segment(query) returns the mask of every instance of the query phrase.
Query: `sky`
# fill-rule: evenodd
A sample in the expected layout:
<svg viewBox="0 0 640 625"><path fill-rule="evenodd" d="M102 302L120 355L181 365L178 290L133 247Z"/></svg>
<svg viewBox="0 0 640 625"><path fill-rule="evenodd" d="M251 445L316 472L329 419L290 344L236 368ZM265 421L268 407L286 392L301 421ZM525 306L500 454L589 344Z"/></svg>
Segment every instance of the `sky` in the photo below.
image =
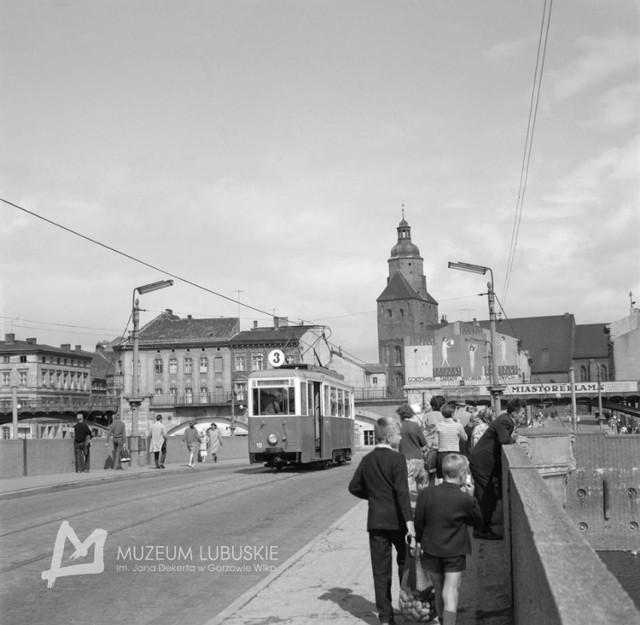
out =
<svg viewBox="0 0 640 625"><path fill-rule="evenodd" d="M0 201L0 325L19 339L36 336L38 343L82 345L86 350L128 332L134 287L177 275L173 287L140 296L143 325L168 308L183 317L241 316L241 329L271 324L270 315L329 326L330 342L362 361L378 361L376 299L384 291L402 209L423 258L428 289L449 321L488 318L486 277L447 269L448 260L491 266L502 315L511 318L573 313L578 324L611 322L629 315L631 297L640 302L640 5L634 0L563 0L552 5L539 91L533 91L545 1L475 0L0 0L0 197L32 213ZM525 191L519 196L532 95L538 94Z"/></svg>

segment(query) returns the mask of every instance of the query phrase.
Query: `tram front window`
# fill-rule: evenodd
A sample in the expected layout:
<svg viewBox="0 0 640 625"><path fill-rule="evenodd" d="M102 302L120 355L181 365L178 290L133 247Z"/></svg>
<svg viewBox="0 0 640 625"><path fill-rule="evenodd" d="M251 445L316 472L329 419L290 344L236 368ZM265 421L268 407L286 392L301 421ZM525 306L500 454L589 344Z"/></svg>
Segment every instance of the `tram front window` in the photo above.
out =
<svg viewBox="0 0 640 625"><path fill-rule="evenodd" d="M294 388L288 387L270 387L268 388L254 389L253 401L254 403L253 415L295 414L295 393Z"/></svg>

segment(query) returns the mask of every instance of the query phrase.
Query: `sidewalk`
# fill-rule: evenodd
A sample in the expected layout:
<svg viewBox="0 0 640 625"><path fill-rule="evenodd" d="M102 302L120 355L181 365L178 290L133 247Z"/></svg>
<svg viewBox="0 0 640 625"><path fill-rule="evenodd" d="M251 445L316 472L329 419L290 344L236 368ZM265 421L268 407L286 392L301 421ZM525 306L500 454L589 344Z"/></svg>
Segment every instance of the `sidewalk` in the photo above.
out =
<svg viewBox="0 0 640 625"><path fill-rule="evenodd" d="M262 581L204 625L258 625L272 623L295 625L331 623L337 625L377 624L378 620L376 613L366 528L367 502L361 502ZM473 539L473 555L467 559L467 566L462 585L458 612L457 625L512 625L510 601L511 585L508 576L506 546L504 541L480 541ZM398 596L397 573L394 573L393 597L396 610ZM413 622L396 615L397 625Z"/></svg>
<svg viewBox="0 0 640 625"><path fill-rule="evenodd" d="M230 459L221 464L207 463L199 463L193 468L189 468L185 462L166 463L166 469L157 469L153 465L139 466L129 466L128 462L123 464L123 470L99 469L92 470L88 473L79 473L73 472L16 477L0 479L0 500L24 496L38 492L54 491L91 485L100 482L157 477L161 473L166 474L210 470L221 466L246 465L247 461L243 459Z"/></svg>

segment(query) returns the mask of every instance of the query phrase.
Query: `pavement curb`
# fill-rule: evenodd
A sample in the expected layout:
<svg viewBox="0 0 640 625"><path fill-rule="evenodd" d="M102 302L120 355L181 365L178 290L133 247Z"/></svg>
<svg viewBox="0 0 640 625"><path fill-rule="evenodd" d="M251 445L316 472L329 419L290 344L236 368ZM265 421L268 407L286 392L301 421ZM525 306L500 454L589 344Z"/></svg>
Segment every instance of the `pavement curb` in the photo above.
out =
<svg viewBox="0 0 640 625"><path fill-rule="evenodd" d="M16 498L45 493L85 487L104 483L125 480L150 478L179 473L194 473L194 470L185 465L184 467L169 468L163 471L158 472L150 466L148 471L144 470L126 470L122 472L111 473L103 476L97 476L84 480L73 480L60 483L26 487L21 489L10 491L0 493L0 501ZM199 472L217 469L221 466L230 466L234 465L241 466L246 465L246 460L241 462L220 464L209 464L195 470Z"/></svg>
<svg viewBox="0 0 640 625"><path fill-rule="evenodd" d="M289 558L275 571L271 573L261 581L244 593L217 615L210 620L202 624L205 625L221 625L250 602L263 590L284 574L297 563L328 535L334 531L348 520L349 516L354 516L359 513L360 508L368 504L363 501L356 504L346 513L325 530Z"/></svg>

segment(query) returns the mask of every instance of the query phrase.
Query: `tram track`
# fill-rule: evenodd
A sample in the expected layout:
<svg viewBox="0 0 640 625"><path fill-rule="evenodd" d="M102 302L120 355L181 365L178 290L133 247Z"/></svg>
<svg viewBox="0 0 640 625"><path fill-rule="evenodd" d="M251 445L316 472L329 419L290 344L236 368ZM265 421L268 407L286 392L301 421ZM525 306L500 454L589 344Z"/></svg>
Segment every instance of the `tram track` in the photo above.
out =
<svg viewBox="0 0 640 625"><path fill-rule="evenodd" d="M209 498L185 505L181 504L171 509L164 508L156 514L148 515L141 519L121 525L109 531L109 535L114 535L148 523L177 513L184 514L188 511L209 503ZM114 510L114 504L112 504L47 521L28 528L23 528L0 535L0 538L21 533L59 523L64 520L75 519L92 514L106 508ZM0 568L0 576L40 561L51 558L51 549L47 551ZM296 473L292 475L282 474L277 474L272 479L242 488L242 494L279 482L285 482L300 477L305 474ZM238 494L238 490L234 489L225 493L217 494L216 501L224 499ZM146 499L165 495L166 491L147 497ZM202 483L189 488L202 489ZM125 505L125 502L118 502L118 506ZM180 487L181 492L184 492L184 487ZM140 502L140 497L135 499Z"/></svg>
<svg viewBox="0 0 640 625"><path fill-rule="evenodd" d="M131 497L127 499L119 499L116 504L110 502L100 506L92 508L91 512L96 512L107 509L113 509L114 505L125 505L153 499L154 497L170 495L177 492L182 494L192 490L196 490L202 488L202 482L192 484L179 484L174 487L163 489L162 492L152 492L147 495ZM51 523L55 523L65 519L74 518L88 513L84 511L28 526L23 526L17 529L4 532L0 532L0 539L11 535L45 526ZM236 479L234 475L228 475L221 479L214 480L212 485L216 486ZM90 487L98 485L104 488L104 483L88 484L82 486ZM3 524L8 520L16 520L3 517Z"/></svg>

